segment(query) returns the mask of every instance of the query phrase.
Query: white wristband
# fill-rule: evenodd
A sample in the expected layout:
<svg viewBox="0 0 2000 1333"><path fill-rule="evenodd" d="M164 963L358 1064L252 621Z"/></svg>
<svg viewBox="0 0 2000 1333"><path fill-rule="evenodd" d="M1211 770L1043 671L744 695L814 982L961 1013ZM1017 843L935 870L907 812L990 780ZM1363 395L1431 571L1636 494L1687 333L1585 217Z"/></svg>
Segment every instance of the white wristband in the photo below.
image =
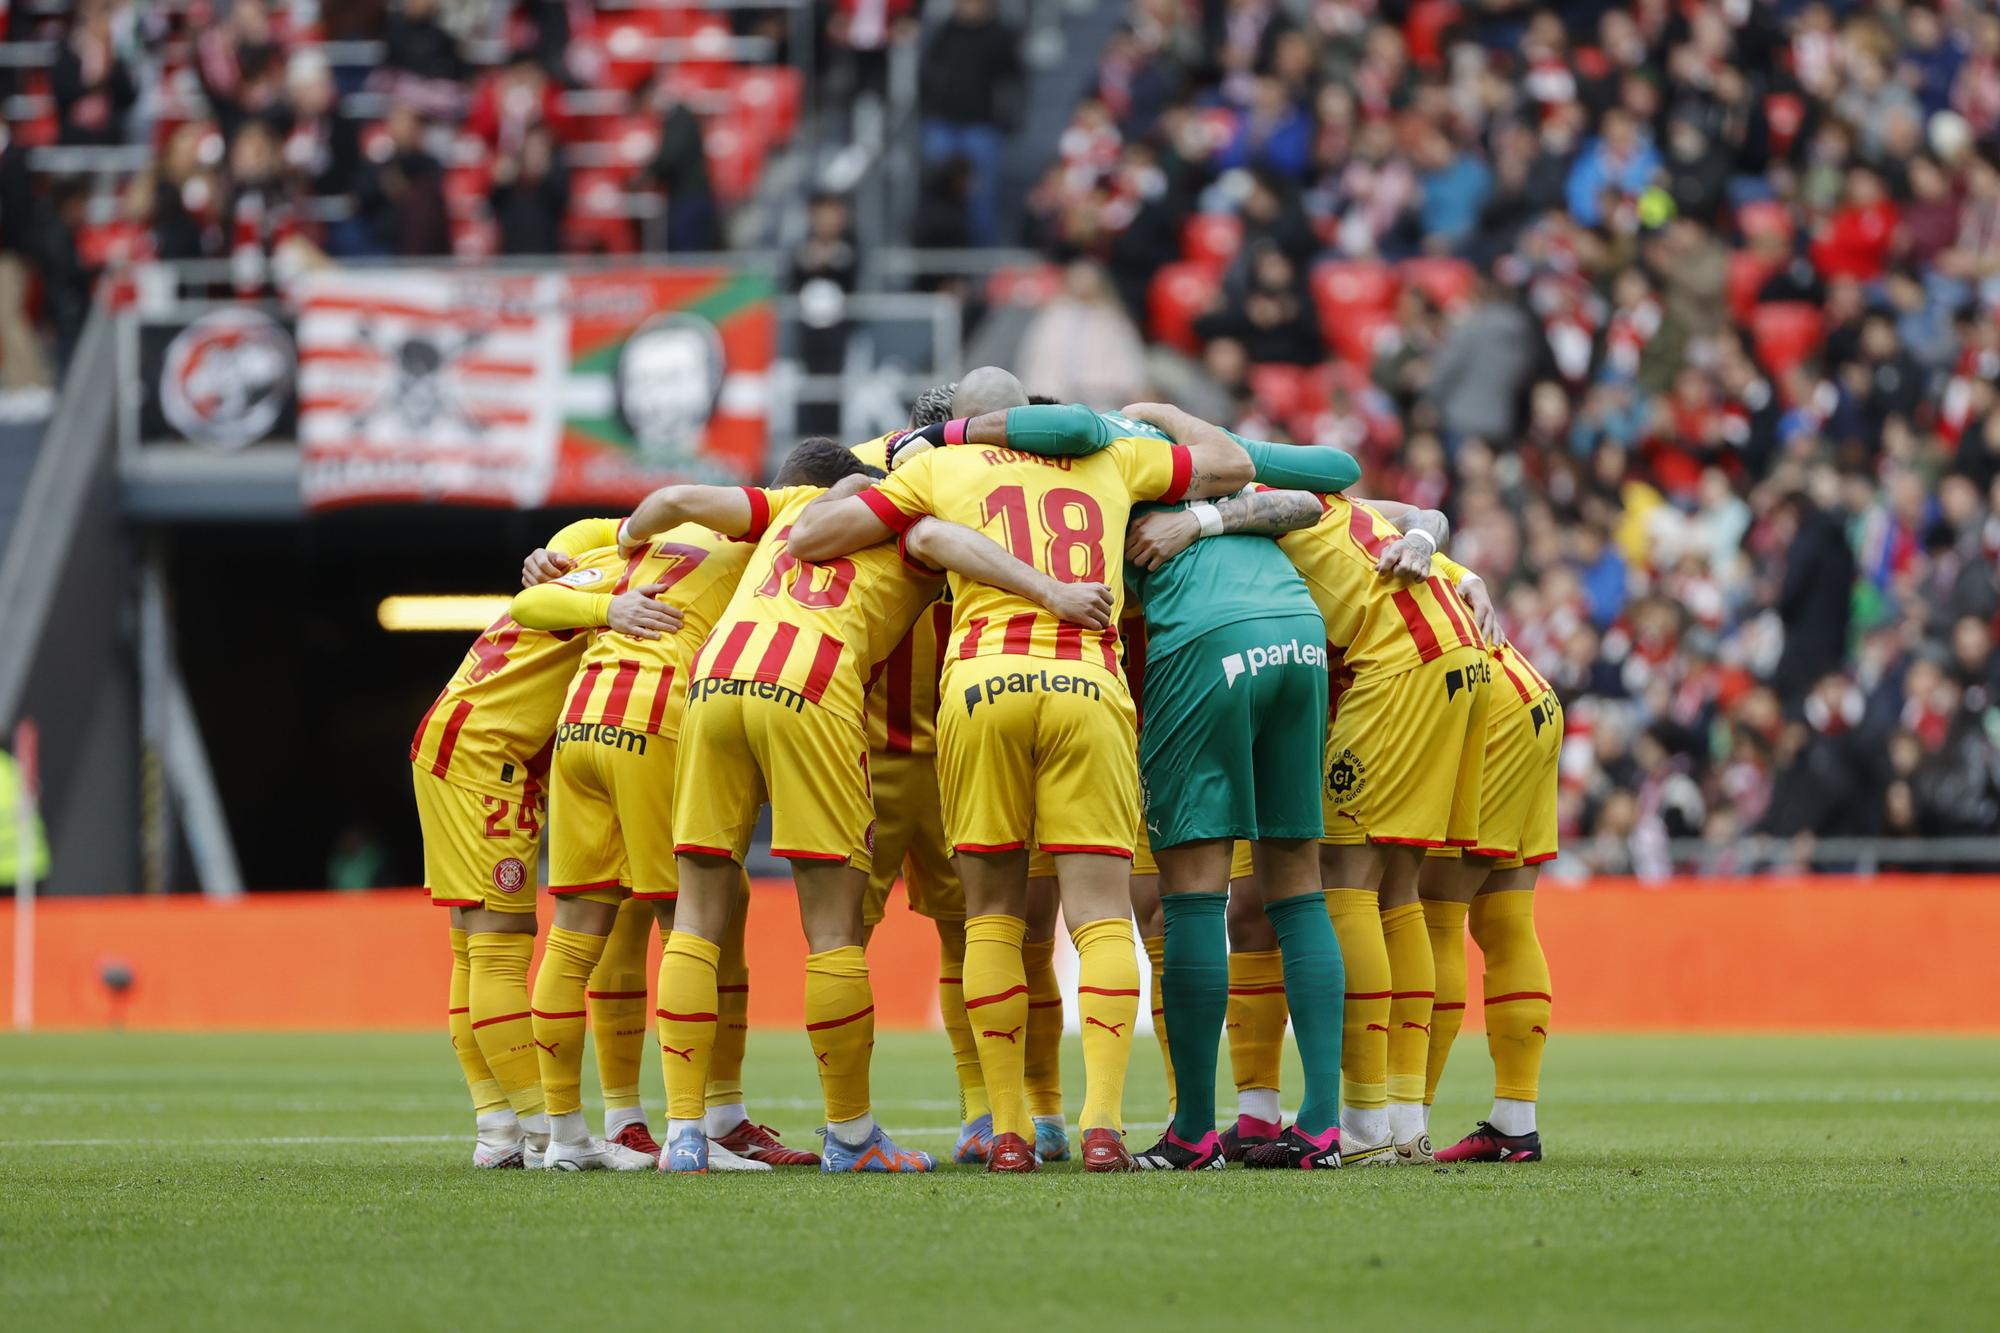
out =
<svg viewBox="0 0 2000 1333"><path fill-rule="evenodd" d="M1421 538L1429 543L1432 555L1438 551L1438 543L1435 537L1427 531L1413 528L1405 533L1405 537L1416 538Z"/></svg>
<svg viewBox="0 0 2000 1333"><path fill-rule="evenodd" d="M1199 503L1189 506L1189 512L1196 518L1200 531L1200 536L1204 538L1222 535L1224 531L1223 520L1217 507L1211 503Z"/></svg>
<svg viewBox="0 0 2000 1333"><path fill-rule="evenodd" d="M620 521L617 533L616 543L621 549L633 544L629 534L629 527L631 520L631 515Z"/></svg>

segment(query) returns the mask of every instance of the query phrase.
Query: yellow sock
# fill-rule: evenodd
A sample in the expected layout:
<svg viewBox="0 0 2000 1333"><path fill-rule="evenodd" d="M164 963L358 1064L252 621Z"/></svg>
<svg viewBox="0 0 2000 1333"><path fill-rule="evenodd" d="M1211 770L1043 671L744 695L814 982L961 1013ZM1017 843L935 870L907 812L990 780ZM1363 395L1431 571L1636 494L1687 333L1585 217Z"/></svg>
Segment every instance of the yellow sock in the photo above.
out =
<svg viewBox="0 0 2000 1333"><path fill-rule="evenodd" d="M745 943L749 889L747 875L739 879L738 902L729 927L723 934L718 970L718 1025L711 1053L705 1101L708 1106L726 1106L744 1103L742 1072L747 1041L750 982Z"/></svg>
<svg viewBox="0 0 2000 1333"><path fill-rule="evenodd" d="M938 989L941 1017L952 1050L959 1093L959 1116L961 1124L968 1123L989 1112L990 1108L978 1051L964 1002L964 974L966 947L965 927L963 921L937 921L939 940L939 970Z"/></svg>
<svg viewBox="0 0 2000 1333"><path fill-rule="evenodd" d="M1342 1056L1342 1105L1356 1109L1378 1109L1387 1106L1387 1062L1391 977L1377 894L1364 889L1338 888L1326 890L1325 895L1342 956L1346 979Z"/></svg>
<svg viewBox="0 0 2000 1333"><path fill-rule="evenodd" d="M1122 1101L1138 1006L1139 991L1133 923L1128 919L1104 919L1079 926L1070 933L1078 954L1078 998L1085 1069L1085 1095L1078 1123L1083 1130L1106 1128L1122 1132Z"/></svg>
<svg viewBox="0 0 2000 1333"><path fill-rule="evenodd" d="M1229 992L1226 1028L1234 1083L1239 1093L1253 1089L1278 1090L1288 1010L1283 978L1282 953L1277 950L1231 953L1229 959Z"/></svg>
<svg viewBox="0 0 2000 1333"><path fill-rule="evenodd" d="M449 932L454 961L448 1003L448 1024L454 1050L460 1062L477 1116L507 1107L508 1101L487 1065L473 1032L470 1011L470 968L465 931L453 928Z"/></svg>
<svg viewBox="0 0 2000 1333"><path fill-rule="evenodd" d="M855 1119L870 1112L870 1062L874 1039L874 1009L865 952L854 944L807 956L806 965L805 1008L807 1030L818 1065L827 1120L831 1125Z"/></svg>
<svg viewBox="0 0 2000 1333"><path fill-rule="evenodd" d="M1177 1112L1177 1088L1168 1035L1163 996L1163 982L1165 939L1161 936L1141 937L1141 943L1150 964L1151 1010L1154 1031L1161 1055L1167 1092L1167 1113L1170 1120Z"/></svg>
<svg viewBox="0 0 2000 1333"><path fill-rule="evenodd" d="M622 903L595 970L591 974L587 988L592 1036L606 1110L640 1107L639 1074L648 1027L647 957L655 920L649 903L629 898Z"/></svg>
<svg viewBox="0 0 2000 1333"><path fill-rule="evenodd" d="M468 1006L472 1032L487 1066L518 1117L541 1114L545 1108L527 986L527 975L535 942L531 934L506 932L478 932L467 935L469 971Z"/></svg>
<svg viewBox="0 0 2000 1333"><path fill-rule="evenodd" d="M704 1119L707 1078L717 1027L717 966L721 951L716 943L676 930L668 936L661 962L659 977L658 1033L670 1120L695 1122Z"/></svg>
<svg viewBox="0 0 2000 1333"><path fill-rule="evenodd" d="M1384 942L1390 964L1392 990L1387 1051L1387 1092L1390 1101L1411 1104L1423 1102L1436 978L1422 904L1413 902L1382 912Z"/></svg>
<svg viewBox="0 0 2000 1333"><path fill-rule="evenodd" d="M1033 1142L1033 1124L1024 1096L1025 1054L1022 1042L1028 1018L1028 991L1022 957L1025 920L1007 915L983 915L967 920L964 982L965 1006L979 1056L993 1116L994 1133L1011 1133Z"/></svg>
<svg viewBox="0 0 2000 1333"><path fill-rule="evenodd" d="M553 926L536 974L532 996L532 1028L548 1114L563 1115L580 1109L580 1083L586 1022L585 994L589 980L607 943L605 938Z"/></svg>
<svg viewBox="0 0 2000 1333"><path fill-rule="evenodd" d="M1549 969L1533 922L1533 891L1508 891L1476 897L1469 915L1471 930L1485 956L1484 991L1488 1046L1495 1065L1495 1097L1523 1101L1537 1101L1540 1068L1552 1012L1551 982Z"/></svg>
<svg viewBox="0 0 2000 1333"><path fill-rule="evenodd" d="M1436 972L1436 992L1429 1043L1424 1103L1433 1104L1437 1087L1463 1022L1468 984L1464 937L1468 904L1426 900L1422 904Z"/></svg>
<svg viewBox="0 0 2000 1333"><path fill-rule="evenodd" d="M1021 952L1028 991L1028 1012L1024 1043L1024 1091L1031 1116L1061 1115L1063 1110L1060 1053L1063 1030L1062 998L1054 966L1054 940L1024 942Z"/></svg>

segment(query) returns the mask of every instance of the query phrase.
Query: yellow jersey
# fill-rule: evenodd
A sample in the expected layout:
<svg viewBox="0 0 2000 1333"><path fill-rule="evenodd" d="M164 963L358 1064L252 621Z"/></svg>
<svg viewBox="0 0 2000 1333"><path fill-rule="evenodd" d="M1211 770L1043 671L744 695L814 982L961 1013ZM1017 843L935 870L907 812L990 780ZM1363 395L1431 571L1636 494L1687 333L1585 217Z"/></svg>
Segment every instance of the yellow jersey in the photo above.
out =
<svg viewBox="0 0 2000 1333"><path fill-rule="evenodd" d="M751 541L722 536L691 522L667 531L628 557L614 548L585 554L572 572L552 584L585 592L602 586L604 602L633 588L664 584L658 599L682 609L684 623L678 633L651 640L635 638L604 628L593 629L560 713L562 727L627 729L677 738L692 662L733 594L755 547Z"/></svg>
<svg viewBox="0 0 2000 1333"><path fill-rule="evenodd" d="M793 520L824 488L803 486L774 490L752 490L752 534L762 534L734 594L697 659L693 673L697 694L715 681L738 681L766 686L766 695L792 706L810 702L864 727L864 699L871 681L920 613L938 597L940 576L906 562L896 544L887 542L823 562L802 562L791 555L785 545Z"/></svg>
<svg viewBox="0 0 2000 1333"><path fill-rule="evenodd" d="M1192 478L1190 451L1155 439L1126 437L1083 457L1048 458L994 446L966 445L930 450L859 495L885 524L900 533L928 514L984 532L1020 560L1061 581L1106 583L1114 593L1113 628L1086 633L1019 595L951 574L953 618L944 658L948 661L1003 654L1097 662L1112 675L1119 674L1117 616L1123 604L1123 551L1131 504L1143 500L1180 500Z"/></svg>
<svg viewBox="0 0 2000 1333"><path fill-rule="evenodd" d="M1488 646L1489 654L1516 696L1523 705L1530 705L1554 689L1546 679L1512 643ZM1464 566L1440 552L1432 556L1432 567L1454 591L1470 571Z"/></svg>
<svg viewBox="0 0 2000 1333"><path fill-rule="evenodd" d="M1354 674L1396 675L1434 659L1456 644L1484 648L1471 613L1452 584L1436 571L1423 581L1409 584L1378 574L1375 560L1402 533L1376 510L1338 495L1321 497L1325 512L1316 525L1284 535L1278 542L1304 578L1325 622L1330 653Z"/></svg>
<svg viewBox="0 0 2000 1333"><path fill-rule="evenodd" d="M866 693L866 726L871 753L934 753L944 639L951 622L951 603L942 597L917 618L906 636L892 650ZM902 432L894 432L851 447L863 462L886 471L889 446Z"/></svg>
<svg viewBox="0 0 2000 1333"><path fill-rule="evenodd" d="M411 761L441 779L482 794L519 802L540 791L566 689L589 640L582 630L530 630L504 614L477 637L453 676L421 719L410 748ZM549 549L575 555L616 542L617 519L590 519L568 526L550 540Z"/></svg>

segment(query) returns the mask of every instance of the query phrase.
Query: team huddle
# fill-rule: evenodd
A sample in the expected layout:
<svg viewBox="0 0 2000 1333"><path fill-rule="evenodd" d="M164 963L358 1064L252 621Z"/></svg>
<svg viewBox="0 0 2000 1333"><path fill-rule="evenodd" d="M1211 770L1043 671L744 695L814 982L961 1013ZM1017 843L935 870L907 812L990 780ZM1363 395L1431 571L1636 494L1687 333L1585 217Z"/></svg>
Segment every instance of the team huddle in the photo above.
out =
<svg viewBox="0 0 2000 1333"><path fill-rule="evenodd" d="M1348 495L1359 469L1340 449L1248 441L1163 403L1106 413L1030 399L1012 374L989 366L918 397L907 428L850 449L815 438L792 450L770 487L666 486L624 518L573 523L528 557L511 611L481 635L419 726L411 752L431 898L452 910L451 1034L476 1108L475 1166L571 1169L932 1171L932 1154L899 1147L873 1118L869 1079L875 1024L866 947L896 883L938 931L939 1002L960 1090L955 1162L1017 1173L1077 1155L1088 1172L1540 1160L1535 1109L1552 989L1531 913L1538 865L1556 855L1556 769L1562 710L1547 682L1506 642L1482 581L1446 556L1442 514ZM751 1115L742 1080L748 998L746 852L768 805L772 854L790 861L806 940L806 1023L826 1108L820 1151L788 1146ZM1484 1011L1496 1082L1492 1114L1460 1142L1433 1152L1428 1109L1465 1014L1467 926L1485 954ZM1171 1104L1165 1133L1141 1152L1124 1142L1124 1086L1140 999L1138 945L1144 944ZM1064 1006L1053 962L1058 919L1073 940L1085 1083L1073 1146L1058 1061ZM650 1007L667 1089L664 1149L646 1121L637 1084ZM544 814L555 918L530 984ZM579 1093L588 1027L607 1109L601 1138L585 1124ZM1305 1075L1291 1123L1281 1118L1279 1072L1288 1023ZM1239 1114L1218 1129L1215 1086L1225 1032ZM655 921L666 943L650 998L646 957Z"/></svg>

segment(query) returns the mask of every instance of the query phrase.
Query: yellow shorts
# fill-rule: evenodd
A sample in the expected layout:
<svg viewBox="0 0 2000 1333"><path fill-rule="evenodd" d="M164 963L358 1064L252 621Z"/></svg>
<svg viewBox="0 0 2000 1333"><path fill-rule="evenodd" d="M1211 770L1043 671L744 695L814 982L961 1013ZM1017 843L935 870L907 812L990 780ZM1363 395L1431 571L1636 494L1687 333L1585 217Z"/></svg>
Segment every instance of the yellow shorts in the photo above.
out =
<svg viewBox="0 0 2000 1333"><path fill-rule="evenodd" d="M938 732L938 768L945 829L954 851L1010 851L1036 845L1053 852L1093 852L1130 857L1140 819L1135 710L1124 681L1098 667L1079 662L1003 655L950 662L941 681Z"/></svg>
<svg viewBox="0 0 2000 1333"><path fill-rule="evenodd" d="M765 800L772 808L772 854L784 858L845 863L869 871L874 828L866 738L862 726L795 695L752 682L703 680L693 684L681 729L672 825L676 851L726 856L742 863Z"/></svg>
<svg viewBox="0 0 2000 1333"><path fill-rule="evenodd" d="M900 874L911 910L934 920L962 921L965 916L964 892L950 858L945 839L935 759L933 754L872 752L869 759L876 815L873 867L863 909L865 922L871 926L882 921L889 895Z"/></svg>
<svg viewBox="0 0 2000 1333"><path fill-rule="evenodd" d="M434 905L529 913L535 910L543 805L540 796L511 800L467 790L413 765L413 783L424 847L424 882Z"/></svg>
<svg viewBox="0 0 2000 1333"><path fill-rule="evenodd" d="M1142 820L1135 841L1132 871L1133 877L1156 876L1159 872ZM1255 872L1251 845L1248 841L1238 840L1233 846L1230 873L1231 882L1250 877ZM1030 850L1029 877L1053 877L1055 873L1052 857L1038 847Z"/></svg>
<svg viewBox="0 0 2000 1333"><path fill-rule="evenodd" d="M550 893L612 904L626 897L671 900L677 896L678 877L672 828L677 743L672 737L580 722L559 728L549 782L550 836Z"/></svg>
<svg viewBox="0 0 2000 1333"><path fill-rule="evenodd" d="M1391 676L1364 676L1342 694L1329 730L1323 804L1328 844L1358 844L1369 841L1426 847L1471 846L1476 839L1484 768L1486 724L1494 671L1490 659L1478 648L1458 645L1428 663Z"/></svg>
<svg viewBox="0 0 2000 1333"><path fill-rule="evenodd" d="M1525 697L1502 677L1494 682L1488 722L1476 842L1467 853L1496 860L1495 870L1553 860L1558 852L1557 809L1558 767L1564 732L1563 712L1554 691ZM1444 849L1431 855L1458 855L1458 849Z"/></svg>

